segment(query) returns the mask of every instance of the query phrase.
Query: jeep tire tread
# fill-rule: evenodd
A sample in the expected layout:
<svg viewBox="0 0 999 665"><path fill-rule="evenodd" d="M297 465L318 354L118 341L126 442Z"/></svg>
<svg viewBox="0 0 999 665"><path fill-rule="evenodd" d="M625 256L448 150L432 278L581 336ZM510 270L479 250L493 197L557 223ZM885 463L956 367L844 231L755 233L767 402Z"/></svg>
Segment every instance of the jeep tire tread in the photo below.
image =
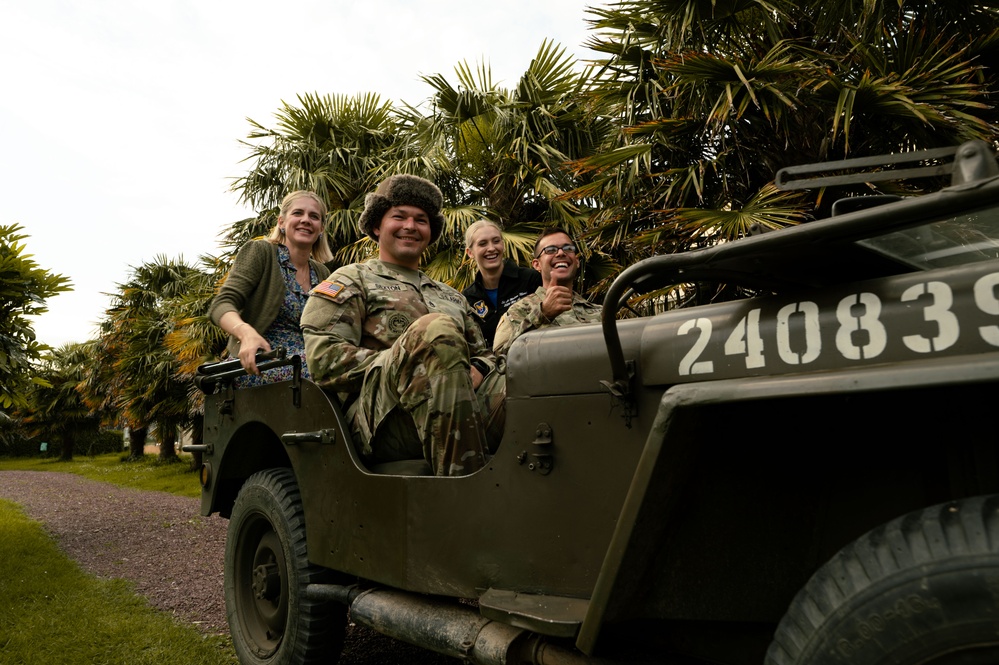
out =
<svg viewBox="0 0 999 665"><path fill-rule="evenodd" d="M257 472L247 480L239 492L229 523L225 552L225 570L224 585L227 617L235 650L242 664L282 665L336 662L342 649L346 622L346 608L338 603L313 601L304 596L305 585L330 581L332 573L307 561L305 524L300 493L292 471L283 467Z"/></svg>
<svg viewBox="0 0 999 665"><path fill-rule="evenodd" d="M838 553L817 572L796 596L776 632L765 661L767 665L979 665L999 663L999 495L951 502L906 515L868 533Z"/></svg>

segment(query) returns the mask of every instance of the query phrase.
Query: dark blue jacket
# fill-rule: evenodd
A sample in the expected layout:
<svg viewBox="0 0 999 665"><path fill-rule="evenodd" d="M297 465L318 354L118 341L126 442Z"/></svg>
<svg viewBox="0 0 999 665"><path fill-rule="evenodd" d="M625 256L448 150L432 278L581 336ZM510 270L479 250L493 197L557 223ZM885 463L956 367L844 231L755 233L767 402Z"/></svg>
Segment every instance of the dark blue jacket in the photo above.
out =
<svg viewBox="0 0 999 665"><path fill-rule="evenodd" d="M481 273L477 273L474 282L463 291L479 322L489 347L493 345L496 329L501 317L513 303L534 292L542 285L541 274L531 268L524 268L509 260L505 261L498 288L497 306L495 308L489 299L483 286Z"/></svg>

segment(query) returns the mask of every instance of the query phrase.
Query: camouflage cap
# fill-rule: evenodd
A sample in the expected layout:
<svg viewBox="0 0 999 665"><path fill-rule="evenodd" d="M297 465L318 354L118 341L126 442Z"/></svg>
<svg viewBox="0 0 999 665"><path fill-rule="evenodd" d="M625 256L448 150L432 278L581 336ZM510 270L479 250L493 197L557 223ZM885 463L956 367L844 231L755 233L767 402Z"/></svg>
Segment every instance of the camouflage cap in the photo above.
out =
<svg viewBox="0 0 999 665"><path fill-rule="evenodd" d="M439 188L429 180L409 174L399 174L390 177L380 183L375 192L367 194L365 198L365 206L358 224L359 230L373 240L378 241L373 231L380 223L386 212L393 206L409 205L421 208L430 217L431 243L437 240L443 230L444 218L440 212L443 202L443 197Z"/></svg>

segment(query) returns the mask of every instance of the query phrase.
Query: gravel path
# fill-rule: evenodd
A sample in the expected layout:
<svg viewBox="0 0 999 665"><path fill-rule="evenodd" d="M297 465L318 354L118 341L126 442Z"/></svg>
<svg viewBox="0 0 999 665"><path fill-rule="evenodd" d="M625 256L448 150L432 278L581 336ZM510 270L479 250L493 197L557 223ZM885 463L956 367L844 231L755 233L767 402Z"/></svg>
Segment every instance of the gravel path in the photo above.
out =
<svg viewBox="0 0 999 665"><path fill-rule="evenodd" d="M65 473L24 471L0 471L0 496L21 505L28 516L44 525L64 552L86 571L104 578L124 578L133 582L136 592L146 597L154 607L172 614L182 621L196 624L206 632L228 633L223 596L223 558L227 521L215 515L206 518L199 515L200 500L165 493L131 490Z"/></svg>
<svg viewBox="0 0 999 665"><path fill-rule="evenodd" d="M209 633L227 633L223 587L223 563L227 521L217 516L200 517L200 500L163 493L128 489L66 473L25 471L0 471L0 497L20 504L30 518L43 524L64 552L88 572L104 578L124 578L132 582L137 593L147 598L151 605ZM406 663L410 665L456 665L459 661L413 647L351 624L340 665L382 665L386 663Z"/></svg>

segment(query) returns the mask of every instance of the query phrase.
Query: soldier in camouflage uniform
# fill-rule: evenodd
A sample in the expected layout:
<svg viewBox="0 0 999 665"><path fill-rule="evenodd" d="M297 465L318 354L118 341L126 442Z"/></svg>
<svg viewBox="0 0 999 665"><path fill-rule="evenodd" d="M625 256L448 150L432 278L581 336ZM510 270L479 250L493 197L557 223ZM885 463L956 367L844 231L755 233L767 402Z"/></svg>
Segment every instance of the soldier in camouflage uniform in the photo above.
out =
<svg viewBox="0 0 999 665"><path fill-rule="evenodd" d="M516 338L525 332L550 326L567 326L585 323L598 323L601 319L601 307L587 301L573 291L573 283L579 268L578 248L564 229L554 227L543 230L535 244L533 267L542 275L542 287L514 304L503 316L497 326L493 349L496 356L505 356Z"/></svg>
<svg viewBox="0 0 999 665"><path fill-rule="evenodd" d="M348 416L354 433L363 444L362 454L373 463L425 457L437 475L464 475L480 469L502 435L505 376L495 370L494 360L464 295L444 284L431 279L418 269L421 254L443 229L442 196L436 185L415 176L399 175L388 178L366 200L359 228L379 244L379 258L342 267L313 289L301 318L309 370L314 380L325 388L347 394Z"/></svg>

